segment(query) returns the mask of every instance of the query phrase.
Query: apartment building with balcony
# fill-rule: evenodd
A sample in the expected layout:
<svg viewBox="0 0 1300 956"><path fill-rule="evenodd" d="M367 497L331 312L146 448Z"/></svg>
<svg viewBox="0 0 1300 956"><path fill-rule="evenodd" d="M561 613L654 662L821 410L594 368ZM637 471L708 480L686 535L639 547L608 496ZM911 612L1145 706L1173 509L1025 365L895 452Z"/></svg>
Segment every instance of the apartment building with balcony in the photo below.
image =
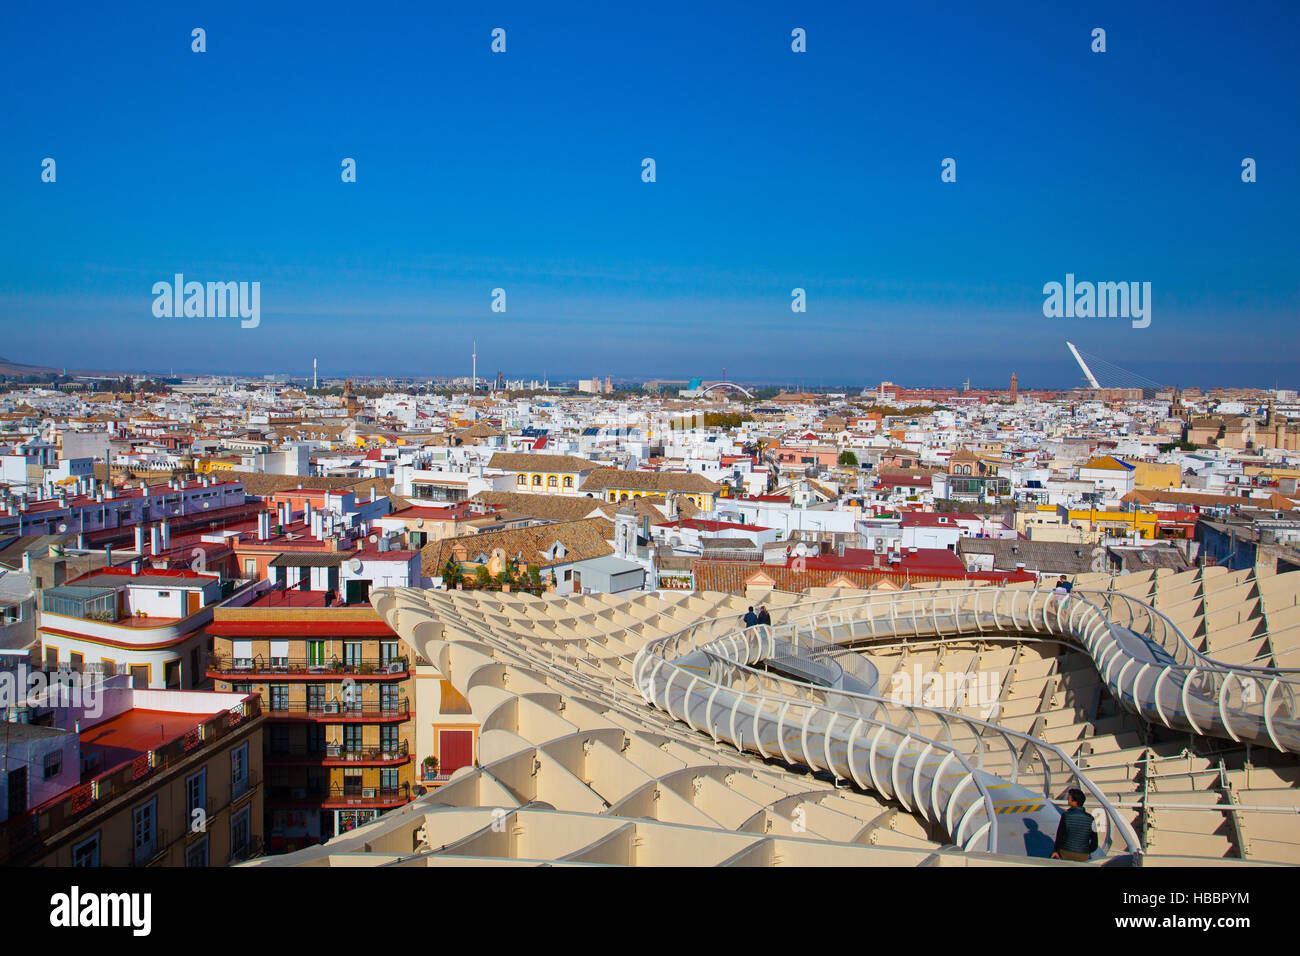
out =
<svg viewBox="0 0 1300 956"><path fill-rule="evenodd" d="M99 672L107 676L129 672L137 689L191 689L204 682L204 627L210 622L214 607L232 590L229 582L223 583L218 574L181 569L144 568L142 559L133 560L129 567L103 567L41 591L37 629L41 658L44 668Z"/></svg>
<svg viewBox="0 0 1300 956"><path fill-rule="evenodd" d="M0 865L79 867L108 866L224 866L257 856L263 849L262 765L262 714L257 697L224 693L132 689L129 676L119 675L94 684L96 690L66 699L48 694L23 708L20 721L0 725Z"/></svg>
<svg viewBox="0 0 1300 956"><path fill-rule="evenodd" d="M323 556L286 553L276 566L292 575L283 586L278 582L245 607L219 607L206 630L212 644L207 673L219 691L259 695L268 718L263 757L267 775L265 830L270 851L285 851L311 845L369 822L415 796L414 660L399 639L364 598L350 602L348 580L330 590L330 574L359 574L388 555L405 555L387 563L418 568L418 552L357 553L342 570L338 565L316 566Z"/></svg>

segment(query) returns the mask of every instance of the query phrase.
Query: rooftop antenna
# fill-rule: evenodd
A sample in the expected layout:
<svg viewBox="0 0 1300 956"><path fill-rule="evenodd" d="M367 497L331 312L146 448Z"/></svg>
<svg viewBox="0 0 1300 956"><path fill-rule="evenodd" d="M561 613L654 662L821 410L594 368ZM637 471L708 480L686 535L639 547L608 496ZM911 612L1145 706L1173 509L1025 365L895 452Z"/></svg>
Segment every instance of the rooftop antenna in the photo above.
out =
<svg viewBox="0 0 1300 956"><path fill-rule="evenodd" d="M477 378L476 369L476 342L474 340L472 354L472 367L471 390L472 392L476 391Z"/></svg>

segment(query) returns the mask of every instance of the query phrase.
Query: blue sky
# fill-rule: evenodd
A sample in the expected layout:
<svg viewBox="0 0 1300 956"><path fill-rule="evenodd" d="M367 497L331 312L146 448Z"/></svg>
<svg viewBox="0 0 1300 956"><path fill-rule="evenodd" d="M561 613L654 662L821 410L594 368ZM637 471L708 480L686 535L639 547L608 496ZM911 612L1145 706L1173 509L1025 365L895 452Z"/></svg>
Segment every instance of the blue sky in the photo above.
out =
<svg viewBox="0 0 1300 956"><path fill-rule="evenodd" d="M4 104L0 135L0 355L18 361L67 367L309 373L313 355L324 373L465 374L477 338L481 372L526 375L700 376L790 382L1002 383L1015 370L1023 387L1077 384L1064 340L1165 383L1300 385L1300 175L1300 68L1295 63L1300 5L1268 3L609 4L246 3L12 7L0 43ZM1070 272L1082 280L1152 282L1152 325L1140 330L1121 319L1045 319L1042 286ZM236 319L154 318L152 285L179 272L196 281L260 281L261 326L243 330ZM357 159L357 183L340 182L342 158ZM957 183L940 182L942 158L957 159ZM207 30L207 53L191 53L191 28ZM1241 182L1242 158L1258 161L1258 183ZM1090 52L1092 28L1106 28L1107 53ZM507 53L490 52L492 28L507 30ZM40 182L42 158L57 160L57 183ZM790 312L793 287L807 290L807 313ZM807 53L790 51L792 28L807 30ZM657 183L641 182L642 158L656 159ZM507 312L491 312L491 289L506 289Z"/></svg>

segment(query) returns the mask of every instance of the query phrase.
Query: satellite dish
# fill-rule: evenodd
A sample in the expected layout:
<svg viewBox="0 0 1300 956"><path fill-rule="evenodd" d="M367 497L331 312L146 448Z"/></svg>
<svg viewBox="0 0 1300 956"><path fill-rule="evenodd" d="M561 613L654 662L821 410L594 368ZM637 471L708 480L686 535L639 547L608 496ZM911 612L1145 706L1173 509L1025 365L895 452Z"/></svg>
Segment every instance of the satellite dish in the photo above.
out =
<svg viewBox="0 0 1300 956"><path fill-rule="evenodd" d="M421 516L421 518L416 518L415 523L416 528L422 528L424 525L424 520Z"/></svg>
<svg viewBox="0 0 1300 956"><path fill-rule="evenodd" d="M377 543L378 539L377 535L371 534L368 539L370 543Z"/></svg>
<svg viewBox="0 0 1300 956"><path fill-rule="evenodd" d="M68 531L68 527L66 523L60 523L58 526L58 531L61 533L65 533Z"/></svg>
<svg viewBox="0 0 1300 956"><path fill-rule="evenodd" d="M358 558L353 557L349 562L347 567L354 573L359 573L362 568L362 561Z"/></svg>

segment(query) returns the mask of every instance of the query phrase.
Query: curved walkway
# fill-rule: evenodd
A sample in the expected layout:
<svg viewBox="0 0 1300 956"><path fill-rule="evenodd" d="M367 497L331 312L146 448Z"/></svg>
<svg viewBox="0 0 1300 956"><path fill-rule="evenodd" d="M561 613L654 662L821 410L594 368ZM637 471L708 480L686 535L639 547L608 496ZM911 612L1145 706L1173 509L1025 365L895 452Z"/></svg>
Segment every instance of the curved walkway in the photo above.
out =
<svg viewBox="0 0 1300 956"><path fill-rule="evenodd" d="M874 668L850 647L884 639L936 639L1007 635L1065 641L1090 654L1112 695L1144 719L1177 730L1225 737L1294 752L1300 750L1300 722L1295 717L1299 672L1220 665L1201 654L1166 617L1140 601L1115 592L1078 592L1063 603L1049 591L989 588L849 596L792 608L789 616L769 627L744 628L734 619L702 621L641 648L634 661L635 684L645 700L696 729L742 750L827 772L895 800L943 829L954 843L966 849L1036 856L1049 855L1061 809L1056 803L1071 786L1086 791L1098 826L1099 848L1094 858L1139 859L1141 845L1125 819L1062 750L1041 740L987 721L992 709L979 700L947 711L880 696Z"/></svg>

